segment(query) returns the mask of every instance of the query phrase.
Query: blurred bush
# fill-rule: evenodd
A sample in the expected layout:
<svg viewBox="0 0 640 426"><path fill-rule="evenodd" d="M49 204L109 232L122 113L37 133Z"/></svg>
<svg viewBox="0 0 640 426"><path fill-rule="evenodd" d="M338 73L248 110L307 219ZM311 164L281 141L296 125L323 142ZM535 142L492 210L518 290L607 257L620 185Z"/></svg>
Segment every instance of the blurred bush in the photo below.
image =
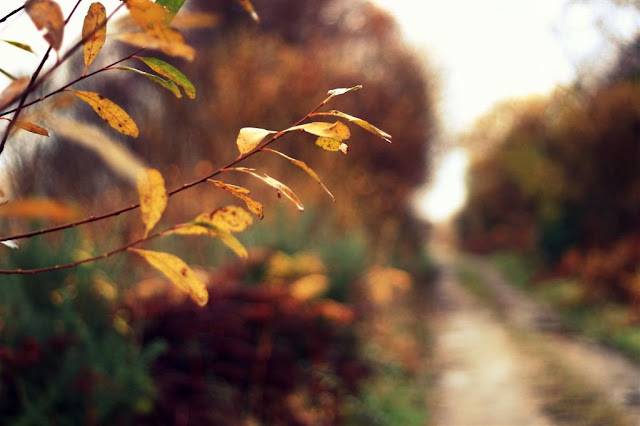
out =
<svg viewBox="0 0 640 426"><path fill-rule="evenodd" d="M98 265L89 265L70 271L60 271L41 276L4 276L0 288L0 414L0 423L7 425L64 425L131 424L136 414L147 412L153 408L155 392L150 370L153 361L165 348L159 341L149 341L143 346L137 339L128 311L120 308L117 288ZM6 252L2 260L3 266L26 268L43 264L62 264L73 260L74 248L83 243L77 232L68 232L58 241L31 240L18 250Z"/></svg>
<svg viewBox="0 0 640 426"><path fill-rule="evenodd" d="M472 167L469 176L470 195L468 205L457 222L466 248L484 252L505 248L538 256L546 265L547 271L563 275L570 274L580 278L592 300L604 297L638 305L638 278L640 271L640 147L638 140L640 125L640 88L631 61L624 55L637 54L637 47L632 46L621 55L621 61L602 82L595 86L560 89L550 97L526 100L503 105L481 123L477 133L470 137L470 143L477 143L482 149Z"/></svg>

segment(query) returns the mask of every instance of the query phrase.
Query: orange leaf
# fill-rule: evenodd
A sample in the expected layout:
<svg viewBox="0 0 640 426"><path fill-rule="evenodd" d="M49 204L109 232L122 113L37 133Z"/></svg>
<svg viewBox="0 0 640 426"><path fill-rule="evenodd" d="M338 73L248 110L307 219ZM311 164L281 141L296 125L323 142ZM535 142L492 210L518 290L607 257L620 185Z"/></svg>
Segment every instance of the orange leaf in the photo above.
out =
<svg viewBox="0 0 640 426"><path fill-rule="evenodd" d="M39 134L45 136L49 136L49 134L47 130L33 123L19 120L17 121L14 120L14 124L15 126L32 133Z"/></svg>
<svg viewBox="0 0 640 426"><path fill-rule="evenodd" d="M248 258L248 253L246 249L238 239L232 235L230 231L224 229L220 229L208 222L198 220L204 215L201 215L192 222L175 226L168 234L183 235L206 235L220 240L236 254L239 258Z"/></svg>
<svg viewBox="0 0 640 426"><path fill-rule="evenodd" d="M158 49L171 56L177 57L181 57L187 60L192 61L195 57L195 50L190 46L185 44L183 36L177 30L167 27L160 31L153 33L141 32L143 33L132 33L114 34L112 37L126 43L136 46L151 49Z"/></svg>
<svg viewBox="0 0 640 426"><path fill-rule="evenodd" d="M55 1L49 0L28 0L25 4L26 11L38 30L45 29L44 37L51 47L57 51L61 48L64 32L64 20L61 8Z"/></svg>
<svg viewBox="0 0 640 426"><path fill-rule="evenodd" d="M50 219L56 221L67 221L75 219L79 216L78 210L68 205L54 200L33 198L14 201L4 204L0 208L0 217L11 217L34 218Z"/></svg>
<svg viewBox="0 0 640 426"><path fill-rule="evenodd" d="M28 85L30 80L28 77L20 77L10 83L0 94L0 109L4 108L14 101L21 95Z"/></svg>
<svg viewBox="0 0 640 426"><path fill-rule="evenodd" d="M140 205L142 220L145 226L145 237L150 231L158 223L167 205L168 199L163 177L156 169L148 168L138 177L137 187L140 199Z"/></svg>
<svg viewBox="0 0 640 426"><path fill-rule="evenodd" d="M194 301L200 306L206 305L208 301L208 292L204 283L199 279L191 268L181 259L173 255L168 253L137 249L130 248L129 250L143 257L149 264L157 269L181 290L189 294Z"/></svg>
<svg viewBox="0 0 640 426"><path fill-rule="evenodd" d="M99 1L91 4L83 23L82 36L86 40L83 46L84 60L86 71L95 59L106 41L106 11L104 6Z"/></svg>

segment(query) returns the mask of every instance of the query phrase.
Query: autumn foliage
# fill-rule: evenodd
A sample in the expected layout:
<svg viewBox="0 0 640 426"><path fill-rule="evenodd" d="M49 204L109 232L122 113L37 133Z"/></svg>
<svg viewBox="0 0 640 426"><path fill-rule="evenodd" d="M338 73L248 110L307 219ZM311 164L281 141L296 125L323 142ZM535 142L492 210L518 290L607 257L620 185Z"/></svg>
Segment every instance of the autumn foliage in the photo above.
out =
<svg viewBox="0 0 640 426"><path fill-rule="evenodd" d="M640 250L638 236L640 232L640 176L637 166L640 162L640 151L637 138L640 121L639 97L640 89L635 78L629 78L628 58L624 57L619 66L611 71L611 79L589 89L559 90L548 98L534 99L504 106L494 114L495 121L488 117L476 135L498 135L481 141L471 137L485 148L474 163L469 177L470 201L459 222L466 247L474 250L485 251L508 248L525 253L538 253L550 271L559 274L577 276L583 284L590 300L606 297L637 303ZM509 122L499 132L489 124Z"/></svg>

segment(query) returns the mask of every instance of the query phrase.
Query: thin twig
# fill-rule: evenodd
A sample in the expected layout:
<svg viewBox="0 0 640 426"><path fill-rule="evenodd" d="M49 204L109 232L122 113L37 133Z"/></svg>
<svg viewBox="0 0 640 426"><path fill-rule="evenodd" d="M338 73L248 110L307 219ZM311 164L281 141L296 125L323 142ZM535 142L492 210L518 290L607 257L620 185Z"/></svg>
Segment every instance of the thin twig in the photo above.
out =
<svg viewBox="0 0 640 426"><path fill-rule="evenodd" d="M41 97L34 100L23 105L22 109L26 108L44 100L52 96L62 92L68 88L80 82L97 74L107 71L115 69L113 67L129 59L130 59L145 49L141 48L128 55L106 66L91 73L81 76L77 78L65 85ZM13 108L15 109L0 112L0 117L11 113L16 111L18 108Z"/></svg>
<svg viewBox="0 0 640 426"><path fill-rule="evenodd" d="M25 6L23 5L12 11L8 14L1 18L0 19L0 23L4 22L9 18L15 14L19 12L24 9Z"/></svg>
<svg viewBox="0 0 640 426"><path fill-rule="evenodd" d="M126 245L101 255L62 265L26 270L22 269L8 270L0 270L0 275L18 274L27 275L54 271L76 267L82 264L106 258L118 253L122 252L133 246L165 234L169 231L167 230L151 236L137 240ZM289 132L285 130L277 133L260 145L210 174L204 177L189 183L183 185L167 193L168 197L206 181L232 168L240 162L252 156ZM116 216L128 211L136 209L140 207L139 203L108 213L98 216L92 216L79 221L67 224L23 234L16 235L0 238L0 241L14 240L41 235L70 228ZM302 123L314 113L325 105L331 97L328 97L319 104L310 112L300 119L290 127L296 126Z"/></svg>
<svg viewBox="0 0 640 426"><path fill-rule="evenodd" d="M29 94L39 87L54 72L65 62L69 59L72 54L77 50L98 31L107 25L108 22L120 8L124 6L124 3L120 3L109 16L88 34L73 46L48 70L38 79L40 73L50 54L52 47L48 48L42 60L33 75L27 87L22 94L20 94L8 101L8 105L12 103L20 96L20 101L18 106L15 110L13 121L7 127L0 143L0 154L2 154L11 129L15 120L17 120L22 109ZM65 21L65 27L73 15L82 0L78 0L73 9Z"/></svg>
<svg viewBox="0 0 640 426"><path fill-rule="evenodd" d="M21 269L11 270L0 270L0 275L33 275L41 273L56 271L73 268L81 265L110 257L121 252L123 252L132 247L164 235L175 228L170 228L170 229L142 238L100 255L65 264L26 270Z"/></svg>

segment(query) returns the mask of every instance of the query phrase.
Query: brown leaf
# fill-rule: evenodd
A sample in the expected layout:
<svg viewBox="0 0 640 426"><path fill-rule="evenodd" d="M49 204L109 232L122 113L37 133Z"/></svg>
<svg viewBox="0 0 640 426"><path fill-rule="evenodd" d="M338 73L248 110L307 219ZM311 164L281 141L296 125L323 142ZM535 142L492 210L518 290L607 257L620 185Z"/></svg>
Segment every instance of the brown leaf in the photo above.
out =
<svg viewBox="0 0 640 426"><path fill-rule="evenodd" d="M250 194L250 190L246 188L230 184L228 184L218 181L212 179L207 180L220 188L221 188L231 193L231 194L244 201L248 209L258 216L261 221L264 218L263 205L257 201L249 197L248 194Z"/></svg>
<svg viewBox="0 0 640 426"><path fill-rule="evenodd" d="M28 0L25 4L25 8L27 13L38 30L46 29L44 36L45 40L49 43L52 48L59 52L62 43L64 32L64 18L59 4L51 0Z"/></svg>
<svg viewBox="0 0 640 426"><path fill-rule="evenodd" d="M110 100L99 94L94 92L78 91L66 89L91 106L98 115L109 125L121 133L137 138L139 133L138 127L131 117L120 107Z"/></svg>
<svg viewBox="0 0 640 426"><path fill-rule="evenodd" d="M208 292L205 284L201 281L190 267L181 259L173 255L168 253L137 249L130 248L129 250L143 257L149 264L157 269L174 284L183 291L189 294L194 301L200 306L206 305L208 301Z"/></svg>
<svg viewBox="0 0 640 426"><path fill-rule="evenodd" d="M21 95L28 85L30 80L28 77L20 77L10 83L0 94L0 109L2 109L9 105L17 99Z"/></svg>
<svg viewBox="0 0 640 426"><path fill-rule="evenodd" d="M140 200L140 207L142 216L142 220L145 225L145 237L150 231L158 223L167 205L168 199L163 177L156 169L148 168L138 177L137 187Z"/></svg>
<svg viewBox="0 0 640 426"><path fill-rule="evenodd" d="M83 23L82 36L85 41L83 48L85 68L85 72L94 61L106 41L106 9L101 3L96 2L91 4Z"/></svg>

